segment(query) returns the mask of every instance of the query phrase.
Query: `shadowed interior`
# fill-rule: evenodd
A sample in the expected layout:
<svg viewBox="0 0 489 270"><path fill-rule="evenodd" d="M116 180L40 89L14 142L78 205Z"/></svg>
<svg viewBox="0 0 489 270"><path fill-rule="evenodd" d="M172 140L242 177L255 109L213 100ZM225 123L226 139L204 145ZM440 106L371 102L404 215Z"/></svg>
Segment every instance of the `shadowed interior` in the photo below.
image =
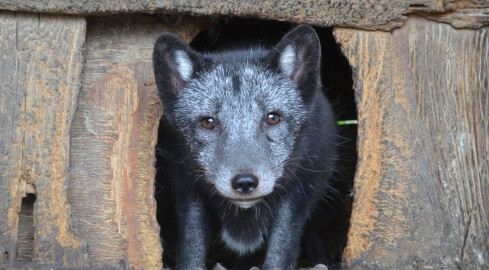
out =
<svg viewBox="0 0 489 270"><path fill-rule="evenodd" d="M27 196L22 199L21 207L19 217L19 222L17 251L17 255L16 262L31 262L33 258L34 246L34 233L35 235L34 218L33 213L36 200L36 195L32 194L27 194Z"/></svg>
<svg viewBox="0 0 489 270"><path fill-rule="evenodd" d="M307 224L322 232L321 236L327 244L327 251L321 250L312 250L308 252L328 252L331 256L330 269L341 269L341 256L346 244L352 200L350 193L352 187L357 157L356 145L357 125L339 125L340 141L339 149L340 155L333 185L338 192L325 198L315 210L321 218L314 224ZM189 45L198 52L212 52L222 50L258 46L269 47L274 45L295 25L287 22L265 21L261 20L234 18L228 18L221 21L197 35ZM331 28L319 28L315 28L320 40L322 54L321 77L325 93L332 103L337 120L356 120L357 116L350 66L334 39ZM157 201L158 220L162 228L161 235L165 246L165 241L171 242L175 240L174 236L169 233L176 224L170 220L173 204L167 202L170 190L160 183L156 181L155 197ZM208 260L209 267L219 262L226 266L231 264L229 251L224 248L216 252L210 252ZM162 157L157 155L157 179L165 175L165 164ZM307 247L303 247L302 253L298 261L298 267L312 266L304 252ZM163 252L163 259L165 266L173 267L174 261L172 252ZM321 210L329 205L333 205L337 211L323 216ZM165 137L163 133L167 131L160 129L159 141L158 145L164 143ZM251 257L243 259L259 260L263 254L257 254ZM157 147L157 152L162 153Z"/></svg>

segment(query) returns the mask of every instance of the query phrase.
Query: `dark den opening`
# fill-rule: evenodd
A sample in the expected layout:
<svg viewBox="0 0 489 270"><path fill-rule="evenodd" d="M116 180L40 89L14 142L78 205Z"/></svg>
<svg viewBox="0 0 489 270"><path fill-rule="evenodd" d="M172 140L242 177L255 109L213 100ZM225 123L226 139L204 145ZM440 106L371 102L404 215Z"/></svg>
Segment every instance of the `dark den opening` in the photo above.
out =
<svg viewBox="0 0 489 270"><path fill-rule="evenodd" d="M352 200L351 192L357 159L356 143L357 137L357 125L337 125L336 144L337 154L329 186L323 197L310 211L313 218L306 221L302 238L300 251L296 267L312 267L318 262L317 258L326 258L321 261L331 269L341 269L341 259L347 240ZM235 18L227 18L219 21L214 25L198 34L189 45L192 49L201 53L208 53L245 48L273 48L296 24L282 22ZM172 164L182 162L173 156L168 149L185 148L184 144L175 145L171 138L175 135L162 120L160 124L156 154L156 165L155 196L157 204L157 218L161 228L164 267L175 269L179 226L178 228L175 201L180 193L172 182L173 175ZM331 28L314 27L321 43L321 71L320 75L324 92L331 104L334 114L335 121L346 120L357 120L357 115L350 66L334 39ZM266 239L263 247L240 257L237 252L228 248L218 237L210 240L211 244L207 249L206 266L211 269L218 263L229 269L240 269L239 264L245 269L251 266L261 267L266 257ZM269 115L270 123L276 124L275 115ZM206 128L212 123L206 122ZM214 224L217 228L219 234L219 225ZM248 184L244 188L249 189ZM235 81L233 76L233 86Z"/></svg>

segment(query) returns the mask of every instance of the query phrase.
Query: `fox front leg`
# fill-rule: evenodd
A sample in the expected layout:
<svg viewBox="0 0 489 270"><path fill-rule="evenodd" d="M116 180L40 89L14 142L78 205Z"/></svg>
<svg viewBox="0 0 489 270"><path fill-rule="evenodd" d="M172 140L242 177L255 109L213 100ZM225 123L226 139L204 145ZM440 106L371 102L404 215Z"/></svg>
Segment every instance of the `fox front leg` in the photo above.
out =
<svg viewBox="0 0 489 270"><path fill-rule="evenodd" d="M178 246L176 265L176 270L186 270L200 268L205 270L205 263L207 247L206 242L206 226L204 208L201 202L196 200L197 201L186 202L177 209L179 216L178 220L179 224Z"/></svg>
<svg viewBox="0 0 489 270"><path fill-rule="evenodd" d="M294 269L300 249L301 234L306 220L308 216L308 212L300 209L307 209L307 206L292 205L290 201L284 201L279 210L269 237L266 257L263 265L262 270L268 270L276 268L284 270Z"/></svg>

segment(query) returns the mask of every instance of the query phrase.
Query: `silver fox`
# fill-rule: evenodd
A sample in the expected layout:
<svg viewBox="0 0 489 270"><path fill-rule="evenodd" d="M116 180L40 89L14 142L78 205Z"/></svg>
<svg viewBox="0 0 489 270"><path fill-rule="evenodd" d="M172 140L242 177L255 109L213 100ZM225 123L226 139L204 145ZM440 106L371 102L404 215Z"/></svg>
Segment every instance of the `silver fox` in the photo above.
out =
<svg viewBox="0 0 489 270"><path fill-rule="evenodd" d="M154 46L153 60L156 82L164 108L163 124L169 141L166 151L172 158L170 178L176 213L176 269L205 268L207 255L211 246L218 241L236 254L235 268L239 268L243 258L262 249L266 250L262 269L293 269L299 253L301 238L306 220L310 217L312 208L321 200L328 188L337 157L337 129L331 105L323 94L320 77L320 43L314 29L301 24L286 34L276 46L269 49L259 48L202 54L195 51L175 36L168 34L160 36Z"/></svg>

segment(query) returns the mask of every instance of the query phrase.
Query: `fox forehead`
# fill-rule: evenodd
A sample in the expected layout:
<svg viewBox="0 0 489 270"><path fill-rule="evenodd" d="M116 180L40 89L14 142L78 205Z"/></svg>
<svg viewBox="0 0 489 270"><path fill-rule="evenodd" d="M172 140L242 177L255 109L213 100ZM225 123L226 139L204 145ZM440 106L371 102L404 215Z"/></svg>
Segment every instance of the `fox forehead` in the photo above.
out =
<svg viewBox="0 0 489 270"><path fill-rule="evenodd" d="M207 68L197 73L195 77L189 81L180 98L180 105L198 106L205 110L214 109L222 104L230 104L237 103L243 106L253 103L259 103L266 109L272 110L279 106L298 105L302 103L296 83L287 79L284 75L277 72L268 67L249 63L231 65L223 64L216 65L211 68Z"/></svg>
<svg viewBox="0 0 489 270"><path fill-rule="evenodd" d="M252 94L259 95L270 93L276 88L287 83L279 73L273 72L270 68L260 65L247 63L241 64L237 63L232 65L228 64L219 64L213 67L207 68L197 74L196 78L193 85L196 89L204 87L206 88L201 90L209 91L213 88L218 91L215 93L220 96L225 93L228 94L236 94L241 91L241 96ZM287 86L292 88L292 84ZM233 89L233 93L229 91Z"/></svg>

